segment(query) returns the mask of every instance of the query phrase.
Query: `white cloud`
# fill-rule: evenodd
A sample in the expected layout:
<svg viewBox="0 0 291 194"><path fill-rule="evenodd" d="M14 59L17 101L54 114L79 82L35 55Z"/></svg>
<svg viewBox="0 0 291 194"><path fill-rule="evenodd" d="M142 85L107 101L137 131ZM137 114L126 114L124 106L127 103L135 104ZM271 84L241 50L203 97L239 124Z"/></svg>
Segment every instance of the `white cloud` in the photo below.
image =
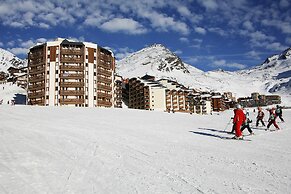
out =
<svg viewBox="0 0 291 194"><path fill-rule="evenodd" d="M115 51L115 57L119 60L120 60L128 56L132 53L134 52L134 50L127 47L125 47L116 49L118 51ZM114 49L109 49L112 50L116 50Z"/></svg>
<svg viewBox="0 0 291 194"><path fill-rule="evenodd" d="M247 66L242 64L236 63L228 63L224 60L217 60L213 62L212 65L214 67L225 67L237 69L243 69L247 67Z"/></svg>
<svg viewBox="0 0 291 194"><path fill-rule="evenodd" d="M218 34L221 36L226 36L227 34L227 32L220 28L216 27L210 27L212 28L208 28L208 31Z"/></svg>
<svg viewBox="0 0 291 194"><path fill-rule="evenodd" d="M106 31L113 32L122 32L130 34L143 34L147 32L147 30L140 24L136 21L132 19L124 18L115 18L111 20L102 24L100 27L102 29Z"/></svg>
<svg viewBox="0 0 291 194"><path fill-rule="evenodd" d="M281 0L279 4L281 8L289 8L287 7L291 4L287 1L289 0Z"/></svg>
<svg viewBox="0 0 291 194"><path fill-rule="evenodd" d="M181 55L183 52L181 50L177 50L173 52L177 55Z"/></svg>
<svg viewBox="0 0 291 194"><path fill-rule="evenodd" d="M215 10L219 7L215 0L198 0L199 3L208 10Z"/></svg>
<svg viewBox="0 0 291 194"><path fill-rule="evenodd" d="M285 50L287 47L288 46L285 46L278 42L274 42L274 43L267 44L266 47L266 48L270 50L281 51Z"/></svg>
<svg viewBox="0 0 291 194"><path fill-rule="evenodd" d="M189 43L189 39L185 37L182 37L178 39L180 40L180 41L184 43Z"/></svg>
<svg viewBox="0 0 291 194"><path fill-rule="evenodd" d="M18 47L14 48L9 48L8 50L14 54L17 55L27 55L28 51L28 49L27 48L23 48Z"/></svg>
<svg viewBox="0 0 291 194"><path fill-rule="evenodd" d="M248 21L246 21L243 23L243 27L248 30L251 31L255 30L254 29L254 27L252 23L253 22Z"/></svg>
<svg viewBox="0 0 291 194"><path fill-rule="evenodd" d="M179 13L183 16L187 17L191 17L192 15L190 11L187 7L183 6L178 6L177 9Z"/></svg>
<svg viewBox="0 0 291 194"><path fill-rule="evenodd" d="M260 60L261 59L258 52L253 50L251 51L250 51L246 53L246 57L257 60Z"/></svg>
<svg viewBox="0 0 291 194"><path fill-rule="evenodd" d="M204 28L200 27L196 27L194 28L195 32L196 32L200 34L204 34L202 35L206 34L206 30Z"/></svg>
<svg viewBox="0 0 291 194"><path fill-rule="evenodd" d="M291 26L290 21L284 21L276 19L272 20L264 19L263 21L262 19L262 24L266 26L272 26L280 30L281 30L282 33L290 34L291 32Z"/></svg>

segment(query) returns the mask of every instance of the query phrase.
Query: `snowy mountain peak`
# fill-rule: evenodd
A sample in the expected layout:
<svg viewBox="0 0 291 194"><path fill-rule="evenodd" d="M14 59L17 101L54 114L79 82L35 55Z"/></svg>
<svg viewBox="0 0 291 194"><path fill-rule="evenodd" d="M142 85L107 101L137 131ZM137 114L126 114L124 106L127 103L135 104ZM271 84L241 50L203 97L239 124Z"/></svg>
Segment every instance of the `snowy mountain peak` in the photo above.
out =
<svg viewBox="0 0 291 194"><path fill-rule="evenodd" d="M0 49L0 72L2 71L7 72L7 69L12 66L15 67L20 67L27 66L27 62L26 60L22 60L20 59L10 52L1 48Z"/></svg>
<svg viewBox="0 0 291 194"><path fill-rule="evenodd" d="M184 74L190 74L189 65L183 63L181 59L162 44L154 44L150 46L142 49L121 60L117 62L117 71L125 77L132 77L141 76L145 74L154 75L160 74L162 73L181 72Z"/></svg>
<svg viewBox="0 0 291 194"><path fill-rule="evenodd" d="M279 59L290 59L291 57L291 48L289 48L287 49L280 54Z"/></svg>

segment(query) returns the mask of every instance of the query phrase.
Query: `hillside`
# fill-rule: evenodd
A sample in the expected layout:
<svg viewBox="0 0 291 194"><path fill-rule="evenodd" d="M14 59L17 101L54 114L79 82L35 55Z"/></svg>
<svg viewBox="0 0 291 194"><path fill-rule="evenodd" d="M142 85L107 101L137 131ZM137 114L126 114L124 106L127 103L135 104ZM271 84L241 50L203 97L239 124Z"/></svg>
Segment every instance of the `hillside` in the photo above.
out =
<svg viewBox="0 0 291 194"><path fill-rule="evenodd" d="M220 138L234 136L224 132L227 123L232 115L232 111L207 116L183 114L121 109L45 107L17 106L0 106L0 116L1 120L0 131L1 136L0 157L0 193L146 193L276 193L281 194L290 193L291 183L290 154L291 146L291 126L287 119L291 117L291 111L283 111L287 122L278 124L284 129L279 132L267 132L261 128L253 130L256 135L244 137L250 141L224 140ZM251 117L253 120L255 116L251 111Z"/></svg>
<svg viewBox="0 0 291 194"><path fill-rule="evenodd" d="M1 48L0 49L0 72L3 71L7 73L7 69L10 67L20 67L27 66L27 61L25 60L20 59L10 52Z"/></svg>
<svg viewBox="0 0 291 194"><path fill-rule="evenodd" d="M158 78L167 78L175 80L187 86L202 90L225 92L231 91L238 97L248 96L253 92L258 92L264 94L268 94L273 93L282 95L285 103L290 102L291 86L290 88L291 62L290 49L287 50L266 60L264 63L253 68L241 71L231 72L219 70L215 71L204 72L187 64L183 63L181 59L163 46L161 45L154 45L143 49L117 62L117 72L124 77L128 77L141 76L147 73ZM174 60L181 62L178 64L183 64L182 68L175 68L176 66L166 62L169 55L176 59ZM162 65L165 68L158 68L164 63L167 65ZM172 71L166 71L170 69Z"/></svg>

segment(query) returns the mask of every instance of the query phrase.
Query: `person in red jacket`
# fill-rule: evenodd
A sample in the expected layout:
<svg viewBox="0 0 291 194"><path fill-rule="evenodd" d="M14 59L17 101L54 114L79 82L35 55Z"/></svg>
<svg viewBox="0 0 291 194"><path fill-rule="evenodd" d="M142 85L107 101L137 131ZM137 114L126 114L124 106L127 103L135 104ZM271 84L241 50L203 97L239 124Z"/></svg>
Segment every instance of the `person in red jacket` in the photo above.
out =
<svg viewBox="0 0 291 194"><path fill-rule="evenodd" d="M269 129L272 124L277 128L275 129L280 130L279 126L277 125L276 120L277 116L275 112L275 108L273 108L269 110L270 116L268 122L269 120L268 126L267 124L267 129L265 130L269 130Z"/></svg>
<svg viewBox="0 0 291 194"><path fill-rule="evenodd" d="M233 123L235 128L235 134L234 138L237 139L243 139L242 133L241 131L241 127L242 125L245 121L245 116L243 110L241 109L241 105L238 104L236 107L235 111L234 109L234 114L235 114L233 119Z"/></svg>

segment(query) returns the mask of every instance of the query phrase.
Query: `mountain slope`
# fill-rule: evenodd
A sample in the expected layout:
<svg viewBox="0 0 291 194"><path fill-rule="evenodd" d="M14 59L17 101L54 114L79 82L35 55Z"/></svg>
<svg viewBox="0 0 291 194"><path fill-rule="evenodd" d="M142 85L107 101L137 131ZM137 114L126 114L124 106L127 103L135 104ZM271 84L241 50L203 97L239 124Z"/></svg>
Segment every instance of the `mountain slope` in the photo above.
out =
<svg viewBox="0 0 291 194"><path fill-rule="evenodd" d="M0 72L2 71L7 72L7 70L8 68L13 66L14 67L20 67L27 66L27 61L25 60L20 59L10 52L1 48L0 49Z"/></svg>
<svg viewBox="0 0 291 194"><path fill-rule="evenodd" d="M181 59L163 46L158 44L143 49L117 62L117 72L124 77L128 78L132 77L141 76L148 74L155 76L158 78L167 78L175 80L184 85L197 89L210 91L211 90L223 92L231 91L238 97L248 96L253 92L257 92L265 94L272 93L277 93L283 95L291 95L291 83L290 79L291 71L291 51L288 49L280 54L270 57L262 64L253 68L241 71L231 72L219 70L215 71L204 72L192 66L183 63ZM170 63L169 61L175 61L174 63ZM167 58L173 59L168 61Z"/></svg>

